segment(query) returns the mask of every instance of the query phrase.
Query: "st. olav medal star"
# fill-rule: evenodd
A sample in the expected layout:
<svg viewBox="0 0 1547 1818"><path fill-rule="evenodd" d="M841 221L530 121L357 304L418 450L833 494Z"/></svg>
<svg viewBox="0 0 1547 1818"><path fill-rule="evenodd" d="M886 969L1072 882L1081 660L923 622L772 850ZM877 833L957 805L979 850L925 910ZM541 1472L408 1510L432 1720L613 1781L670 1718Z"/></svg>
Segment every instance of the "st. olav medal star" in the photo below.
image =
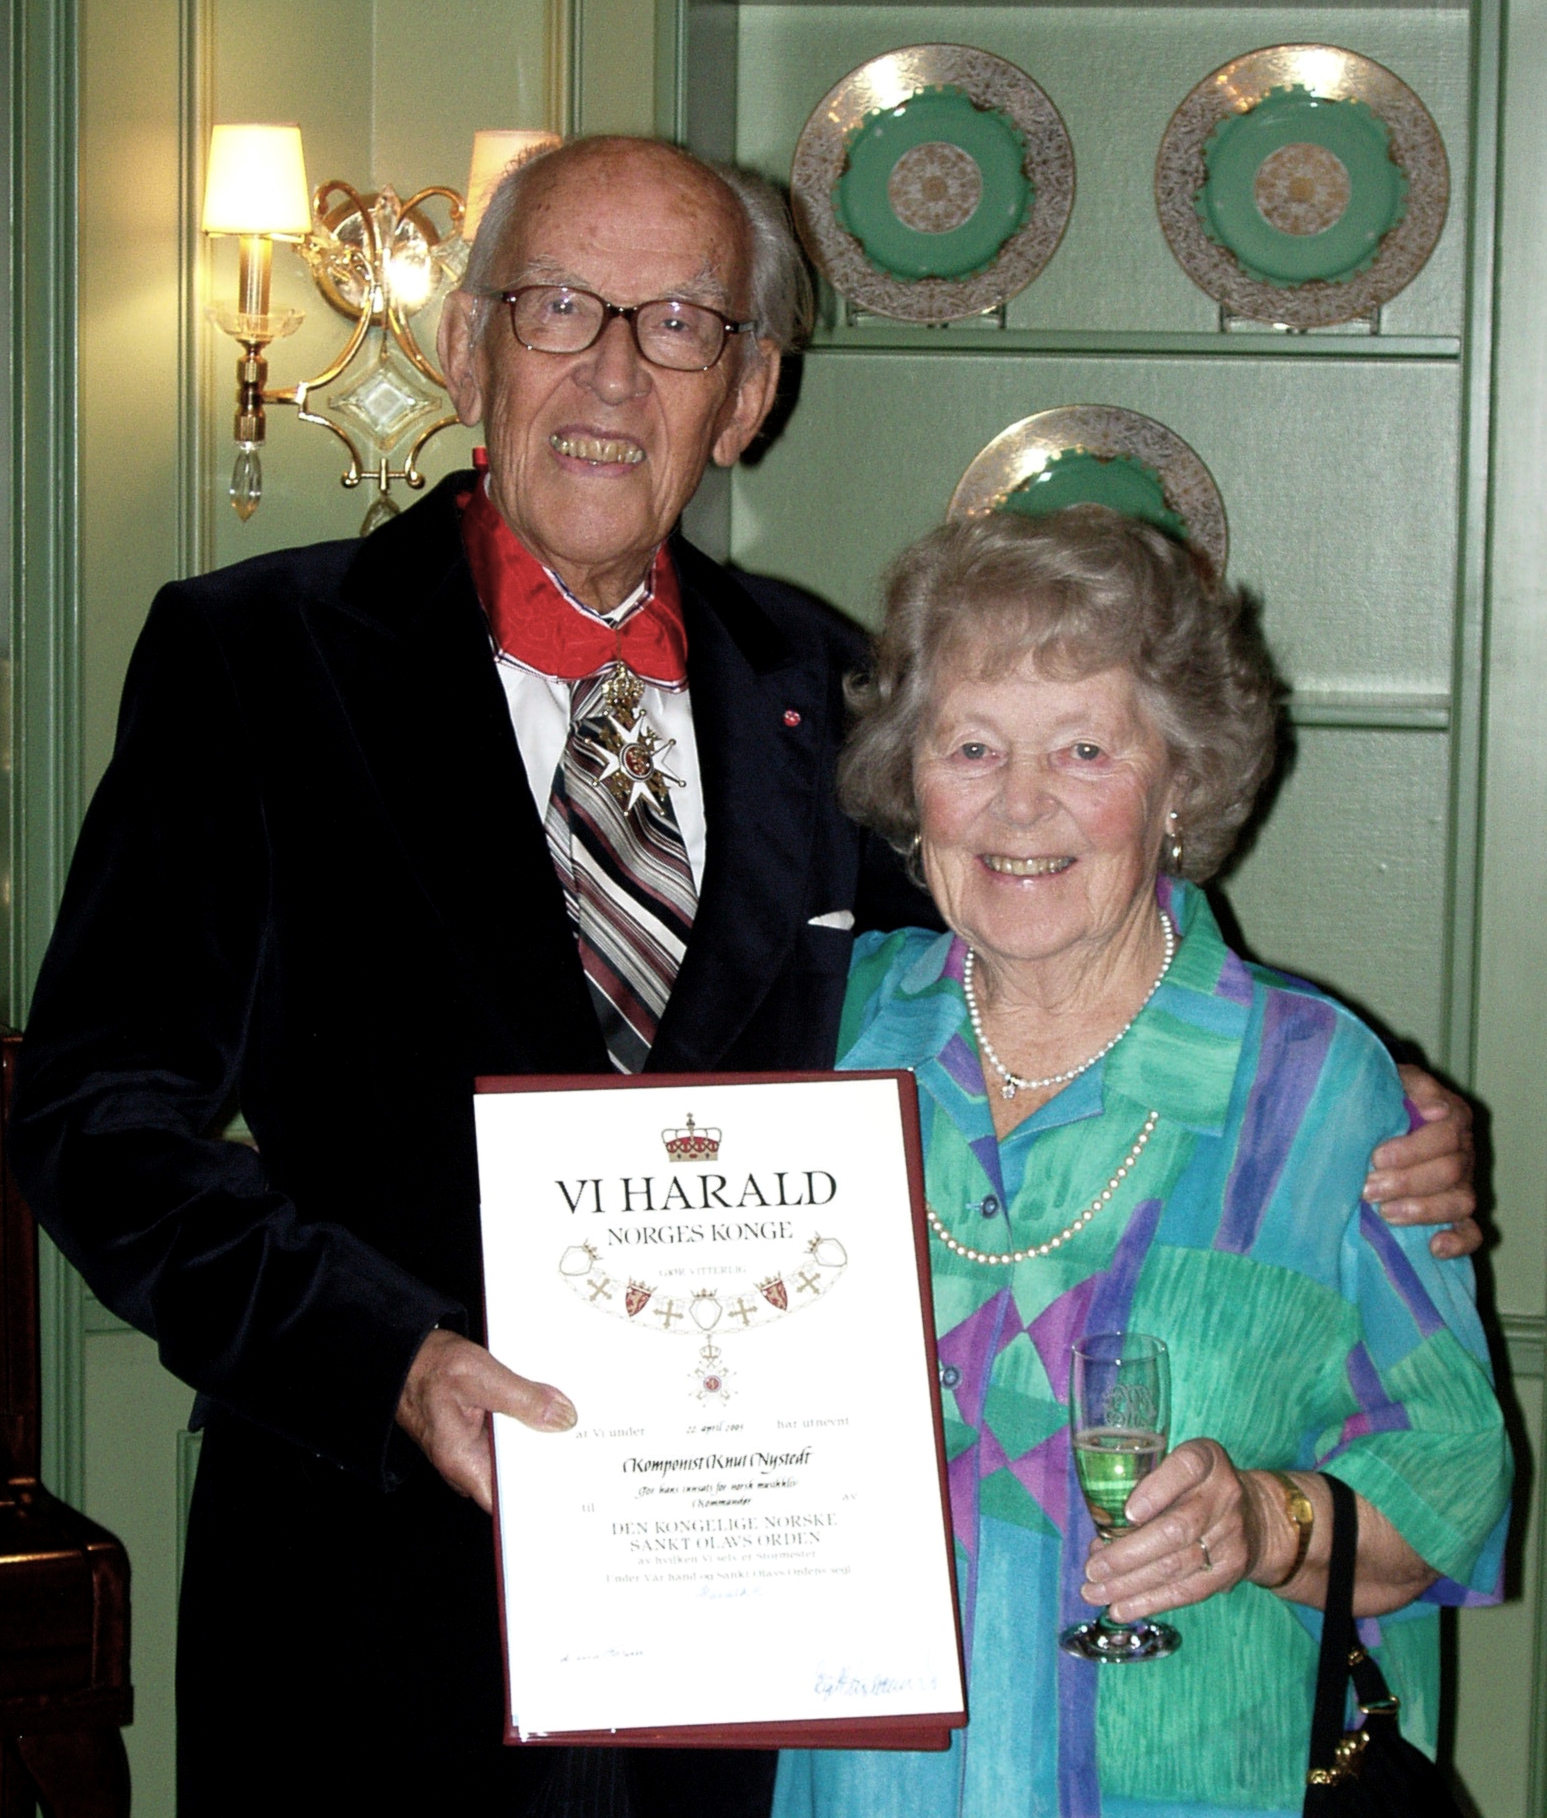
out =
<svg viewBox="0 0 1547 1818"><path fill-rule="evenodd" d="M609 715L606 728L598 736L606 760L599 778L627 814L644 795L653 796L658 805L666 804L668 787L683 787L682 780L663 769L659 760L674 746L676 740L662 740L642 715L630 724L613 715Z"/></svg>
<svg viewBox="0 0 1547 1818"><path fill-rule="evenodd" d="M664 769L660 761L677 741L661 739L642 712L643 682L624 663L618 661L606 679L602 700L607 712L606 726L596 735L596 746L605 763L598 780L604 784L625 813L630 813L643 796L651 795L659 807L666 804L668 787L682 787L684 781Z"/></svg>

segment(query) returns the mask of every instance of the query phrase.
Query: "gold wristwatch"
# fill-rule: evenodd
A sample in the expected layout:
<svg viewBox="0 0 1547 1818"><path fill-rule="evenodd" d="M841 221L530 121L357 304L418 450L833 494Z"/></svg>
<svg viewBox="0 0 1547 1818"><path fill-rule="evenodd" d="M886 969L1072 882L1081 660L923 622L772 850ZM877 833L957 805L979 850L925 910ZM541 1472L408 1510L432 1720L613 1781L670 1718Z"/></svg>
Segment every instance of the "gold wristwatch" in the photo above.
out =
<svg viewBox="0 0 1547 1818"><path fill-rule="evenodd" d="M1285 1513L1297 1530L1297 1546L1293 1561L1289 1569L1282 1577L1264 1588L1276 1590L1287 1584L1300 1572L1306 1559L1315 1525L1315 1510L1310 1499L1288 1474L1275 1470L1269 1473L1279 1484L1284 1494Z"/></svg>

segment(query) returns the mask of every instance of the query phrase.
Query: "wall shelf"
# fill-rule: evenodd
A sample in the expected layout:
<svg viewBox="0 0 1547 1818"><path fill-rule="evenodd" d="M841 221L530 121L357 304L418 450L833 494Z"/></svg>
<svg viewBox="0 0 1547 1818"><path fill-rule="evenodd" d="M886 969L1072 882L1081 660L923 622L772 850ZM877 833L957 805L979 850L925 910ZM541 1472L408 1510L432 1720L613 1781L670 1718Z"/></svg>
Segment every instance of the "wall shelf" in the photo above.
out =
<svg viewBox="0 0 1547 1818"><path fill-rule="evenodd" d="M1463 348L1459 337L1434 335L1292 334L1269 331L1222 334L1187 332L1020 330L957 324L929 327L875 321L851 326L822 326L815 330L807 351L817 355L836 352L948 354L958 356L1022 353L1101 358L1152 357L1217 359L1459 362Z"/></svg>
<svg viewBox="0 0 1547 1818"><path fill-rule="evenodd" d="M1449 732L1453 715L1449 695L1435 694L1362 693L1327 690L1295 690L1287 703L1288 718L1295 727L1384 731Z"/></svg>
<svg viewBox="0 0 1547 1818"><path fill-rule="evenodd" d="M1452 0L1321 0L1321 11L1354 13L1390 11L1467 16L1467 7ZM1116 11L1221 11L1237 9L1240 0L1114 0L1058 0L1061 5L1077 9L1098 8ZM920 0L751 0L753 4L822 13L861 7L882 13L905 7L916 7ZM980 0L927 0L931 9L945 12L1011 10L1002 0L997 8ZM723 12L738 9L746 0L689 0L694 11Z"/></svg>

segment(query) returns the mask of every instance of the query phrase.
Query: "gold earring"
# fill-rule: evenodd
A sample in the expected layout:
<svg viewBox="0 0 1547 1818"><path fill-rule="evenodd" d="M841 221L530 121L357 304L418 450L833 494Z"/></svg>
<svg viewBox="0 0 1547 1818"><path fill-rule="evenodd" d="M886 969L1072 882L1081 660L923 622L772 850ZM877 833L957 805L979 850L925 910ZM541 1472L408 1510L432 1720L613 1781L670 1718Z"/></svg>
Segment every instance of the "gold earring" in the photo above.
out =
<svg viewBox="0 0 1547 1818"><path fill-rule="evenodd" d="M1176 875L1181 875L1184 852L1183 840L1176 810L1171 810L1168 815L1168 820L1171 826L1171 833L1168 870Z"/></svg>

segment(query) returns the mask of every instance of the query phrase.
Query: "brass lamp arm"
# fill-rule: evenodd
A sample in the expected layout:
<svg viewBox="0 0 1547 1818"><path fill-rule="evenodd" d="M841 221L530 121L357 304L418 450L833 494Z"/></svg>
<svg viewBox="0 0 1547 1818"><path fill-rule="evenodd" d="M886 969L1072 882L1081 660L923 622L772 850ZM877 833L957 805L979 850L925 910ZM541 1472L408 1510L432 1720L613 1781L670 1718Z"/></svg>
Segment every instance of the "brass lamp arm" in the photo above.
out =
<svg viewBox="0 0 1547 1818"><path fill-rule="evenodd" d="M455 427L460 423L460 417L455 413L451 413L428 426L413 443L406 460L402 476L409 487L416 491L422 489L425 483L425 476L418 469L418 458L429 442L444 429Z"/></svg>
<svg viewBox="0 0 1547 1818"><path fill-rule="evenodd" d="M331 431L343 444L349 455L349 467L341 477L341 484L347 489L353 489L361 483L362 465L358 451L350 436L327 416L306 408L306 399L313 382L303 382L289 389L290 395L276 400L295 403L300 421L321 426Z"/></svg>
<svg viewBox="0 0 1547 1818"><path fill-rule="evenodd" d="M421 351L406 318L401 314L397 302L389 293L386 300L386 322L395 342L414 367L428 380L441 389L446 389L445 378Z"/></svg>
<svg viewBox="0 0 1547 1818"><path fill-rule="evenodd" d="M360 308L349 337L331 362L318 373L296 385L264 392L265 403L300 403L306 391L320 389L333 381L346 369L364 342L373 321L372 294L367 286Z"/></svg>
<svg viewBox="0 0 1547 1818"><path fill-rule="evenodd" d="M447 388L444 376L422 351L405 315L389 287L384 286L387 324L396 344L418 371L439 389ZM411 195L401 206L400 217L407 217L418 206L434 197L440 197L448 202L453 234L461 235L465 209L463 198L454 190L444 185L429 185Z"/></svg>
<svg viewBox="0 0 1547 1818"><path fill-rule="evenodd" d="M441 197L448 202L453 234L460 236L465 214L465 203L461 194L448 186L432 185L420 189L402 203L400 213L406 216L422 203L433 197Z"/></svg>
<svg viewBox="0 0 1547 1818"><path fill-rule="evenodd" d="M349 201L352 212L358 216L365 245L364 251L373 272L380 270L381 246L373 214L363 195L345 180L335 178L326 180L317 187L313 201L314 216L319 220L325 219L327 200L337 192Z"/></svg>

